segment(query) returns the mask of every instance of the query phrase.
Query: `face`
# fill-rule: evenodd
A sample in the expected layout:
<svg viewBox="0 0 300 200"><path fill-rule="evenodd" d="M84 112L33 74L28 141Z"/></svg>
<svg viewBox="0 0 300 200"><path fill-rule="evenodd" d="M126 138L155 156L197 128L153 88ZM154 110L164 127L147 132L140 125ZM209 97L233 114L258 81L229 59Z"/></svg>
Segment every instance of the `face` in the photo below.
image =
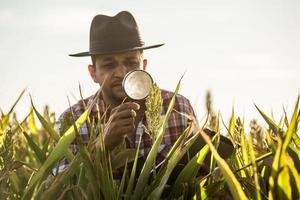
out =
<svg viewBox="0 0 300 200"><path fill-rule="evenodd" d="M109 101L116 102L120 103L126 96L126 95L122 87L122 83L123 79L128 72L133 70L140 69L146 70L147 60L143 59L143 54L139 51L131 51L133 52L117 53L119 54L100 55L96 56L96 60L95 67L89 65L89 70L90 74L94 81L94 82L99 83L102 88L103 93L104 97Z"/></svg>

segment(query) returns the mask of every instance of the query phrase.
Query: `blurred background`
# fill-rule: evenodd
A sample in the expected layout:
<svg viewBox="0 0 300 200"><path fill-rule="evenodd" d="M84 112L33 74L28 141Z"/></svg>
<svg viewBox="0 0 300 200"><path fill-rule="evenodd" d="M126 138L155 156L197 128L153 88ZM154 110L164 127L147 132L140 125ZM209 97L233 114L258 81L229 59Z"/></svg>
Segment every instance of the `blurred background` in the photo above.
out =
<svg viewBox="0 0 300 200"><path fill-rule="evenodd" d="M176 84L186 70L180 93L189 98L200 120L206 114L205 105L206 91L211 92L215 112L220 111L225 121L229 119L233 105L237 115L248 121L253 118L263 121L255 108L254 103L268 114L273 113L275 119L279 120L285 108L290 115L300 90L300 0L196 0L176 2L171 0L159 1L130 1L62 0L47 0L43 1L33 0L1 0L0 5L0 108L6 113L22 90L27 87L26 93L15 109L20 119L29 112L30 103L28 94L30 93L37 108L41 109L46 105L50 105L50 110L59 114L68 107L67 95L73 104L80 99L78 86L80 82L85 98L95 93L99 86L92 81L88 74L87 65L91 63L90 58L71 58L67 54L87 51L89 47L89 29L92 18L97 14L114 15L123 10L127 10L133 13L139 25L142 36L147 45L165 43L163 47L145 51L145 56L148 60L148 70L152 75L154 79L162 88L174 91Z"/></svg>

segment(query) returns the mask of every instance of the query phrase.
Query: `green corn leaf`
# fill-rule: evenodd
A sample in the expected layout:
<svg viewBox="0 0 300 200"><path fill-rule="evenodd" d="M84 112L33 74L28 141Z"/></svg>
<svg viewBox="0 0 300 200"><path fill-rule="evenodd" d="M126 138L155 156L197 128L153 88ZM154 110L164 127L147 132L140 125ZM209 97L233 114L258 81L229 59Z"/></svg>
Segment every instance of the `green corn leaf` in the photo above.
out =
<svg viewBox="0 0 300 200"><path fill-rule="evenodd" d="M232 140L233 140L234 137L233 136L235 128L235 121L234 108L232 108L232 113L230 118L228 132ZM235 145L234 141L233 144L234 145Z"/></svg>
<svg viewBox="0 0 300 200"><path fill-rule="evenodd" d="M164 165L167 165L168 160L169 160L178 148L182 148L184 138L185 140L187 136L187 135L191 135L191 134L195 127L191 122L184 131L176 141L173 145L169 151L165 160L163 164ZM192 141L188 141L188 143L191 142L193 143L195 141L195 137L197 136L193 136L190 140ZM162 166L162 167L163 168L165 166ZM197 135L196 132L195 135Z"/></svg>
<svg viewBox="0 0 300 200"><path fill-rule="evenodd" d="M278 178L278 184L277 191L276 191L278 195L278 199L283 200L288 200L292 199L292 194L290 182L289 168L286 166L284 166L279 173Z"/></svg>
<svg viewBox="0 0 300 200"><path fill-rule="evenodd" d="M300 151L300 138L297 134L297 131L295 131L292 136L292 138L295 144ZM297 123L299 123L298 121Z"/></svg>
<svg viewBox="0 0 300 200"><path fill-rule="evenodd" d="M209 148L207 144L206 144L187 164L180 173L177 178L172 188L172 193L171 191L172 197L178 197L180 193L182 186L182 184L187 182L191 180L196 177L197 173L202 165L209 151ZM214 140L215 136L214 136L212 140Z"/></svg>
<svg viewBox="0 0 300 200"><path fill-rule="evenodd" d="M106 152L104 140L103 135L104 137L101 121L99 120L97 125L99 132L99 133L96 140L97 141L97 145L95 163L95 168L96 174L95 174L98 178L99 179L100 191L103 198L104 199L116 199L118 195L118 191L115 185L113 178L111 163L110 153ZM101 119L100 116L100 112L98 112L98 119Z"/></svg>
<svg viewBox="0 0 300 200"><path fill-rule="evenodd" d="M141 137L140 137L137 149L135 156L135 157L132 169L131 170L130 178L128 184L125 195L125 200L127 199L131 199L133 187L134 187L134 184L136 173L137 164L138 160L140 145L141 141Z"/></svg>
<svg viewBox="0 0 300 200"><path fill-rule="evenodd" d="M257 109L264 119L268 124L271 129L276 135L280 135L282 138L283 136L281 132L280 127L276 125L274 121L270 118L262 111L259 109L257 105L255 105L256 109Z"/></svg>
<svg viewBox="0 0 300 200"><path fill-rule="evenodd" d="M111 160L109 156L108 162L107 169L109 181L109 185L111 187L107 187L110 189L107 191L110 191L110 195L109 193L110 197L111 195L110 199L116 199L117 197L117 193L118 191L115 184L113 177L113 172L111 162ZM103 188L103 191L107 189L105 188ZM104 183L108 183L108 181L106 182Z"/></svg>
<svg viewBox="0 0 300 200"><path fill-rule="evenodd" d="M247 141L248 143L248 147L250 160L252 165L252 173L254 177L255 187L256 200L261 200L261 196L260 191L261 191L259 182L259 178L257 168L255 154L253 147L252 138L250 133L248 136L249 137Z"/></svg>
<svg viewBox="0 0 300 200"><path fill-rule="evenodd" d="M42 125L45 129L55 141L59 141L60 137L59 135L53 128L44 118L36 109L35 106L34 106L32 101L31 100L32 107L34 111ZM73 160L74 156L70 150L68 149L66 149L64 153L68 161L71 162Z"/></svg>
<svg viewBox="0 0 300 200"><path fill-rule="evenodd" d="M46 155L38 146L26 132L24 131L23 133L31 149L35 152L36 156L36 157L42 165L46 159Z"/></svg>
<svg viewBox="0 0 300 200"><path fill-rule="evenodd" d="M60 194L62 190L64 185L69 181L72 181L72 178L73 176L78 170L82 161L80 157L78 156L77 155L71 163L70 163L69 167L57 176L55 178L52 182L51 186L45 191L43 193L40 199L47 200L49 200L56 199L59 194Z"/></svg>
<svg viewBox="0 0 300 200"><path fill-rule="evenodd" d="M292 188L293 195L292 199L299 199L300 197L300 175L296 168L295 163L291 161L292 162L287 162L287 165L290 171L291 177L290 175L291 180L290 184Z"/></svg>
<svg viewBox="0 0 300 200"><path fill-rule="evenodd" d="M192 146L195 141L199 136L198 132L194 134L191 139L186 142L188 143L183 144L184 140L186 139L188 135L192 135L191 134L194 129L194 127L193 123L191 123L180 136L170 150L165 160L153 182L149 190L151 193L149 196L150 199L156 199L160 198L161 195L165 185L171 174L171 173L181 159L186 153L188 149ZM148 193L145 193L146 196L148 196Z"/></svg>
<svg viewBox="0 0 300 200"><path fill-rule="evenodd" d="M49 144L51 139L49 138L47 139L46 139L45 143L43 145L42 151L46 156L46 154L48 151Z"/></svg>
<svg viewBox="0 0 300 200"><path fill-rule="evenodd" d="M215 133L216 138L213 143L214 143L215 148L217 149L219 148L220 140L220 113L218 113L218 119L217 126L216 135ZM212 174L216 167L216 162L213 155L211 155L210 162L210 166L209 173ZM208 180L208 184L211 184L213 181L213 177L211 176Z"/></svg>
<svg viewBox="0 0 300 200"><path fill-rule="evenodd" d="M44 128L56 142L57 141L61 138L60 137L59 135L54 129L37 110L34 105L31 99L31 104L34 111L39 120Z"/></svg>
<svg viewBox="0 0 300 200"><path fill-rule="evenodd" d="M277 138L277 149L274 156L274 160L273 160L271 176L269 178L269 188L270 186L269 193L269 198L270 200L274 200L277 199L275 194L277 193L276 188L276 184L277 180L278 172L280 166L279 163L281 154L282 146L282 140L278 137L280 136L276 136Z"/></svg>
<svg viewBox="0 0 300 200"><path fill-rule="evenodd" d="M33 134L37 134L39 131L36 125L34 114L33 108L31 106L30 110L29 119L28 117L29 121L29 124L28 122L30 132Z"/></svg>
<svg viewBox="0 0 300 200"><path fill-rule="evenodd" d="M287 128L288 126L289 128L289 121L288 123L287 113L284 107L283 106L284 118L284 122Z"/></svg>
<svg viewBox="0 0 300 200"><path fill-rule="evenodd" d="M263 165L261 170L260 171L260 175L262 180L261 181L262 187L263 185L262 189L263 189L265 194L267 195L268 193L266 186L268 183L269 178L271 174L271 167L264 165Z"/></svg>
<svg viewBox="0 0 300 200"><path fill-rule="evenodd" d="M199 185L200 189L200 195L201 199L207 199L208 195L209 195L208 192L207 192L205 187L204 186L205 182L206 184L207 179L202 179L204 180L200 181ZM193 199L196 199L194 200L198 199L197 196L194 196Z"/></svg>
<svg viewBox="0 0 300 200"><path fill-rule="evenodd" d="M279 121L277 127L280 127L278 128L283 129L285 124L285 118L286 117L282 116ZM288 126L287 125L287 127L288 127Z"/></svg>
<svg viewBox="0 0 300 200"><path fill-rule="evenodd" d="M266 153L263 155L255 159L256 164L257 163L269 157L274 155L274 154L273 152L270 152ZM246 168L251 166L252 164L253 163L250 163L246 164L242 167L236 170L235 173L236 173Z"/></svg>
<svg viewBox="0 0 300 200"><path fill-rule="evenodd" d="M292 159L294 163L300 163L300 148L299 150L296 146L290 145L289 144L289 149L288 147L287 151L289 155ZM295 166L298 172L299 171L300 173L300 165L295 165Z"/></svg>
<svg viewBox="0 0 300 200"><path fill-rule="evenodd" d="M248 151L247 147L245 134L244 129L244 127L241 132L241 145L242 159L240 159L241 163L244 165L249 162L248 155ZM244 171L247 177L250 177L249 173L246 168Z"/></svg>
<svg viewBox="0 0 300 200"><path fill-rule="evenodd" d="M123 150L113 157L112 158L111 162L112 164L112 169L114 170L119 168L125 166L125 163L134 161L134 160L136 153L137 150L135 149L125 149Z"/></svg>
<svg viewBox="0 0 300 200"><path fill-rule="evenodd" d="M2 115L1 117L0 124L0 128L1 132L4 132L7 127L8 127L9 123L9 116L7 115Z"/></svg>
<svg viewBox="0 0 300 200"><path fill-rule="evenodd" d="M223 188L225 184L225 180L223 178L222 180L216 181L211 184L206 186L205 189L205 196L207 197L203 199L218 199L220 198L215 197L217 192L219 192L221 188ZM200 185L202 188L204 184L202 182L204 181L201 181Z"/></svg>
<svg viewBox="0 0 300 200"><path fill-rule="evenodd" d="M47 159L43 164L36 174L34 174L28 185L28 186L25 190L23 198L28 199L30 195L30 194L34 189L36 185L51 168L63 155L63 154L68 148L75 138L75 131L73 126L72 125L63 135L54 148ZM90 109L88 109L75 121L76 127L79 127L84 124L90 112Z"/></svg>
<svg viewBox="0 0 300 200"><path fill-rule="evenodd" d="M10 109L7 115L7 116L11 116L10 115L13 111L15 107L20 100L22 96L23 96L26 91L26 89L23 89L19 96L18 96L16 101L15 101L13 105Z"/></svg>
<svg viewBox="0 0 300 200"><path fill-rule="evenodd" d="M227 183L230 191L232 195L233 199L238 200L243 200L248 199L245 194L240 184L236 178L228 165L225 160L223 160L217 152L217 151L209 138L204 132L200 132L202 136L205 141L209 146L211 151L214 156L217 163Z"/></svg>
<svg viewBox="0 0 300 200"><path fill-rule="evenodd" d="M99 188L97 180L94 174L95 174L95 172L93 164L89 153L86 146L83 141L81 137L75 124L73 126L75 131L77 147L78 147L80 155L81 155L83 162L86 167L85 168L87 173L87 177L91 186L92 191L94 200L95 199L99 199L98 193L97 190Z"/></svg>
<svg viewBox="0 0 300 200"><path fill-rule="evenodd" d="M287 170L286 169L287 162L286 151L290 143L293 134L296 129L297 123L297 117L299 101L299 96L296 103L296 104L291 121L290 122L289 126L284 138L284 139L283 143L280 138L277 138L277 148L274 159L272 167L272 173L269 180L270 187L269 194L269 198L271 199L284 198L289 198L290 194L289 190L286 191L278 190L277 187L281 187L283 190L287 183L286 180L287 178L289 181L289 175ZM278 170L282 168L282 172Z"/></svg>
<svg viewBox="0 0 300 200"><path fill-rule="evenodd" d="M292 117L291 121L286 134L285 135L284 141L283 142L282 151L285 152L287 148L290 143L291 137L292 139L293 134L296 134L297 126L297 119L299 110L298 110L300 95L297 99L297 100Z"/></svg>
<svg viewBox="0 0 300 200"><path fill-rule="evenodd" d="M281 146L281 140L279 139L277 152L275 153L276 161L274 157L274 162L273 166L272 175L269 182L271 187L271 192L277 192L278 195L280 199L291 199L292 192L290 188L291 187L287 188L290 184L290 176L289 171L287 166L288 164L288 160L287 162L288 157L286 154L286 152L292 138L292 136L297 129L297 123L299 100L300 97L298 97L296 103L292 117L287 131ZM269 193L269 196L273 199L277 198L277 197ZM276 187L276 178L278 182L277 185L277 190Z"/></svg>
<svg viewBox="0 0 300 200"><path fill-rule="evenodd" d="M281 198L286 198L283 196L287 195L289 198L289 191L285 191L288 193L283 192L280 190L278 190L278 187L286 185L286 184L285 180L279 180L279 176L281 172L279 170L286 167L287 163L287 157L286 152L290 142L293 134L296 129L297 123L297 118L299 101L299 97L298 97L294 111L288 129L286 133L283 142L277 135L277 149L274 158L273 162L271 175L269 179L270 190L269 191L269 197L271 200ZM289 176L285 170L283 173L282 171L281 177L288 178L290 178L287 176ZM277 185L279 184L280 186Z"/></svg>
<svg viewBox="0 0 300 200"><path fill-rule="evenodd" d="M9 181L11 185L12 190L14 193L15 194L19 193L20 191L20 182L19 178L16 173L15 171L12 171L10 172L11 174L9 178Z"/></svg>
<svg viewBox="0 0 300 200"><path fill-rule="evenodd" d="M87 182L85 174L85 167L84 169L82 162L79 169L79 173L78 177L76 186L77 185L79 187L86 187L87 184L85 183Z"/></svg>
<svg viewBox="0 0 300 200"><path fill-rule="evenodd" d="M181 78L177 85L174 95L171 100L168 109L164 118L163 119L162 125L159 131L157 138L154 143L147 157L143 167L140 175L138 179L134 194L134 199L138 199L142 194L148 181L149 175L150 177L150 172L153 167L155 163L156 156L158 151L158 149L162 140L164 131L168 122L168 120L173 109L175 102L176 96L178 93L180 86L180 85L182 78Z"/></svg>
<svg viewBox="0 0 300 200"><path fill-rule="evenodd" d="M108 162L107 165L101 164L100 163L99 169L100 173L99 171L100 190L102 194L104 199L116 199L117 197L118 190L115 188L114 179L113 181L112 171L110 167L110 158L108 158L107 161Z"/></svg>
<svg viewBox="0 0 300 200"><path fill-rule="evenodd" d="M80 82L78 84L80 94L80 98L83 100L84 99L83 96L82 88ZM85 106L85 103L84 104Z"/></svg>
<svg viewBox="0 0 300 200"><path fill-rule="evenodd" d="M123 195L124 191L125 181L127 174L127 166L128 162L126 160L125 165L122 177L118 191L117 198L117 199L121 199L120 200L124 198L125 199L122 195Z"/></svg>
<svg viewBox="0 0 300 200"><path fill-rule="evenodd" d="M277 148L274 139L273 141L273 136L271 135L273 135L270 129L268 129L268 131L267 129L265 133L266 135L266 140L269 147L271 147L271 149L275 152Z"/></svg>

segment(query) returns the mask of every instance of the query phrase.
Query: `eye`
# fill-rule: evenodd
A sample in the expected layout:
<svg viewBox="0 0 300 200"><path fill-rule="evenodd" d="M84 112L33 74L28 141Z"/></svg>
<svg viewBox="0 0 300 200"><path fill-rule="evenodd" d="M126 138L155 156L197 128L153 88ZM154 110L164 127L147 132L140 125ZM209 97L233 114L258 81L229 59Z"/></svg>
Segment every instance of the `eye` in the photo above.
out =
<svg viewBox="0 0 300 200"><path fill-rule="evenodd" d="M139 67L139 63L140 64L138 61L130 60L132 61L127 61L125 64L126 66L131 68L135 68Z"/></svg>
<svg viewBox="0 0 300 200"><path fill-rule="evenodd" d="M105 68L113 68L117 65L113 62L107 62L109 63L104 63L102 66Z"/></svg>

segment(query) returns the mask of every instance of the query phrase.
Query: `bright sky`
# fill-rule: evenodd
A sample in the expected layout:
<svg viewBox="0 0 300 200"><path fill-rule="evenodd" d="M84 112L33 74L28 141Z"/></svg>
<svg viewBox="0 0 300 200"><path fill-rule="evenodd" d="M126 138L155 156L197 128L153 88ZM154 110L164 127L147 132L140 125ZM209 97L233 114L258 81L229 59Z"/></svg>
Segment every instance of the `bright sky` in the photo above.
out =
<svg viewBox="0 0 300 200"><path fill-rule="evenodd" d="M147 44L167 43L163 47L146 51L145 56L148 60L148 68L154 79L162 88L173 90L182 74L186 71L180 93L189 98L200 119L205 113L205 93L208 88L212 92L215 110L221 112L224 119L228 120L233 104L238 115L247 119L256 118L262 120L255 108L253 103L259 105L268 115L273 111L275 118L279 120L284 106L290 114L300 90L300 0L233 0L153 1L133 1L125 0L121 1L113 0L108 1L60 0L35 1L31 0L5 0L0 2L0 73L1 77L0 92L0 108L7 112L22 89L27 88L27 92L16 109L19 116L24 116L29 110L29 92L33 96L34 104L41 110L44 105L48 104L51 110L60 113L68 107L67 95L74 104L74 96L79 99L78 82L82 85L84 97L88 96L96 91L98 87L90 78L87 69L90 58L70 58L67 54L80 52L88 50L89 28L92 18L97 14L103 14L114 15L123 10L131 11L139 24L142 36Z"/></svg>

